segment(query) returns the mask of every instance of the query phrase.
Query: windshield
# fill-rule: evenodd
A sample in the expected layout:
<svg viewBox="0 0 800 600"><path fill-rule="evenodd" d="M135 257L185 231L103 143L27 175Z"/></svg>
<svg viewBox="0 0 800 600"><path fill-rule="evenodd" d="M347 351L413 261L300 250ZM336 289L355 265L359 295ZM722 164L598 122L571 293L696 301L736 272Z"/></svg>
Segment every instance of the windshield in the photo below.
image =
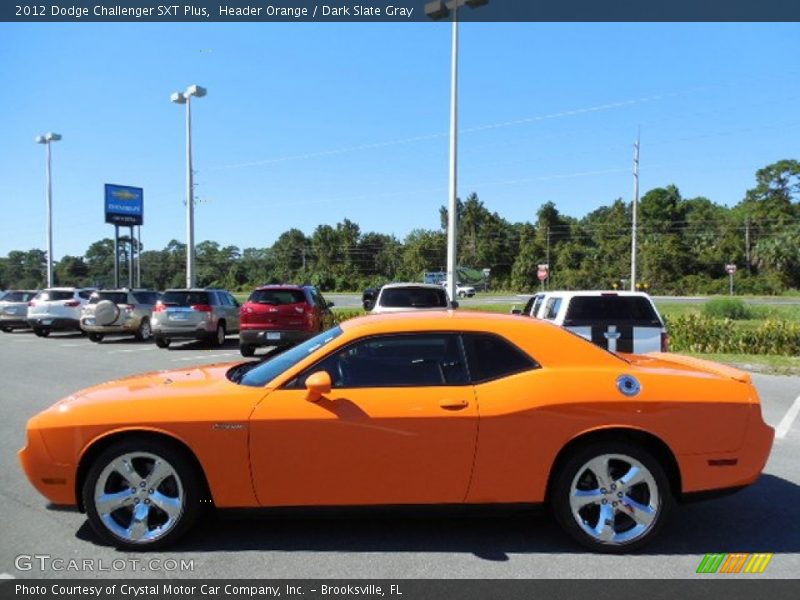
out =
<svg viewBox="0 0 800 600"><path fill-rule="evenodd" d="M287 351L263 362L246 363L229 371L229 378L236 383L254 387L262 387L275 378L342 334L340 325L311 338ZM239 368L243 366L250 369L245 371Z"/></svg>
<svg viewBox="0 0 800 600"><path fill-rule="evenodd" d="M35 298L38 301L52 301L71 300L74 296L74 292L70 291L56 290L46 290L39 293Z"/></svg>
<svg viewBox="0 0 800 600"><path fill-rule="evenodd" d="M448 308L446 291L429 288L415 288L385 288L380 297L380 305L389 308Z"/></svg>

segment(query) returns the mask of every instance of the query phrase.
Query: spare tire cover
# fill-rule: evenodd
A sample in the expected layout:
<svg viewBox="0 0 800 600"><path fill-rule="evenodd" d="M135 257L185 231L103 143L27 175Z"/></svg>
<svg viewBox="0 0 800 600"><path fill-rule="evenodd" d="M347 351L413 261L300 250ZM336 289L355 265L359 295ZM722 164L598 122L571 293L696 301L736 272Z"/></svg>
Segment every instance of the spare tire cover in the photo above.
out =
<svg viewBox="0 0 800 600"><path fill-rule="evenodd" d="M102 300L95 306L95 320L97 324L102 326L106 325L110 325L115 322L119 315L119 309L117 305L109 300Z"/></svg>

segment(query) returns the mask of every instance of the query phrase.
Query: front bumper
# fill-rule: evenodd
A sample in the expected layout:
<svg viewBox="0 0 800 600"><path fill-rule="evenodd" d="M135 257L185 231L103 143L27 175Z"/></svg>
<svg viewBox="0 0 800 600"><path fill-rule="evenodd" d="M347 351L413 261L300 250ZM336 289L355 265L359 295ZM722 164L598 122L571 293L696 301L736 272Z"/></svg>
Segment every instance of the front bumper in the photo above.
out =
<svg viewBox="0 0 800 600"><path fill-rule="evenodd" d="M247 330L241 330L239 334L240 341L240 345L263 346L290 345L294 345L304 341L314 335L314 333L302 330L257 330L249 329Z"/></svg>
<svg viewBox="0 0 800 600"><path fill-rule="evenodd" d="M78 319L59 317L38 316L36 317L28 318L27 323L33 328L38 329L61 330L81 330L80 323Z"/></svg>
<svg viewBox="0 0 800 600"><path fill-rule="evenodd" d="M51 502L56 505L73 506L77 504L75 494L75 468L71 465L61 464L54 461L47 451L41 433L37 430L28 429L26 446L17 453L24 472L35 489Z"/></svg>

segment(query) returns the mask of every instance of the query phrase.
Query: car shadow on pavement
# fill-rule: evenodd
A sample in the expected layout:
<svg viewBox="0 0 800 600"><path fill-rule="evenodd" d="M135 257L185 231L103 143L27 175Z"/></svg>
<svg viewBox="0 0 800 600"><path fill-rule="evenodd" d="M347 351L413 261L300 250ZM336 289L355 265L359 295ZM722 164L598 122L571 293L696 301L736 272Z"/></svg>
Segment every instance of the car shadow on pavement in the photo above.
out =
<svg viewBox="0 0 800 600"><path fill-rule="evenodd" d="M173 351L185 351L214 350L230 350L239 348L239 341L238 337L227 337L223 346L213 346L209 344L209 342L202 340L174 340L166 350Z"/></svg>
<svg viewBox="0 0 800 600"><path fill-rule="evenodd" d="M264 513L263 518L217 518L213 516L198 524L190 534L169 550L176 553L209 552L232 552L252 550L278 551L393 552L465 552L490 561L508 561L511 554L586 552L561 531L547 509L537 508L529 510L493 511L487 515L468 516L436 510L411 516L394 510L366 511L360 515L355 509L345 515L307 516ZM757 484L732 496L700 503L682 504L673 511L657 539L640 553L653 555L676 554L703 554L709 552L756 552L797 553L800 549L800 527L797 510L800 505L800 486L772 475L764 475ZM76 534L77 538L100 544L86 521Z"/></svg>

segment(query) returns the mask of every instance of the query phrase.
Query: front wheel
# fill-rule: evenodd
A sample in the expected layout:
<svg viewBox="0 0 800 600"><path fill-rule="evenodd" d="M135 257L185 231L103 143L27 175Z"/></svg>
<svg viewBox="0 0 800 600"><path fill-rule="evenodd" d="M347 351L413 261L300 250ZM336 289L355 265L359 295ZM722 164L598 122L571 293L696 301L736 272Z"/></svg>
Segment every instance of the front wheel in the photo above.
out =
<svg viewBox="0 0 800 600"><path fill-rule="evenodd" d="M251 357L255 355L256 346L249 344L240 344L240 352L243 357Z"/></svg>
<svg viewBox="0 0 800 600"><path fill-rule="evenodd" d="M104 335L99 333L89 333L88 337L89 337L90 341L97 343L101 342L104 338Z"/></svg>
<svg viewBox="0 0 800 600"><path fill-rule="evenodd" d="M3 326L4 327L0 327L0 331L5 332L3 333L8 333L12 332L12 328L11 327Z"/></svg>
<svg viewBox="0 0 800 600"><path fill-rule="evenodd" d="M170 339L159 336L154 337L155 343L158 348L167 348L170 346L171 340L168 340Z"/></svg>
<svg viewBox="0 0 800 600"><path fill-rule="evenodd" d="M35 335L38 337L47 337L51 334L49 329L38 328L34 328L33 330Z"/></svg>
<svg viewBox="0 0 800 600"><path fill-rule="evenodd" d="M148 341L152 336L152 331L150 323L148 319L144 318L141 322L139 327L134 337L139 341Z"/></svg>
<svg viewBox="0 0 800 600"><path fill-rule="evenodd" d="M149 550L170 544L186 532L199 514L202 484L196 468L185 454L169 444L158 440L133 439L110 446L91 465L82 489L82 497L90 524L98 535L118 548L128 550Z"/></svg>
<svg viewBox="0 0 800 600"><path fill-rule="evenodd" d="M661 465L651 454L636 445L625 443L598 443L586 447L574 453L563 465L556 474L550 500L556 518L564 530L579 543L594 551L613 553L629 552L646 544L657 534L673 501L667 477Z"/></svg>
<svg viewBox="0 0 800 600"><path fill-rule="evenodd" d="M226 332L224 323L218 323L214 336L211 341L213 346L218 347L222 347L225 343L226 336Z"/></svg>

